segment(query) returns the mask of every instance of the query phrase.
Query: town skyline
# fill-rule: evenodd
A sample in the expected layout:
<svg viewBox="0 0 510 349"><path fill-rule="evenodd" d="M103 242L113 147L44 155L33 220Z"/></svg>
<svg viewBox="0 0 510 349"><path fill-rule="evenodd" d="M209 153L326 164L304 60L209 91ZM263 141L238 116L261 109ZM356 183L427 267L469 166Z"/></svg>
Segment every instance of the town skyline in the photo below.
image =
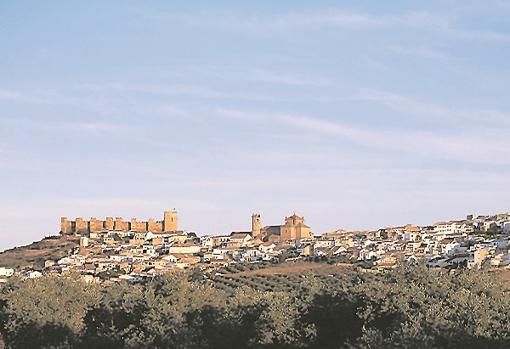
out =
<svg viewBox="0 0 510 349"><path fill-rule="evenodd" d="M342 267L350 266L383 270L392 269L402 264L425 264L428 268L467 269L507 268L510 264L510 212L487 215L467 214L465 218L431 223L421 226L413 224L381 227L375 230L358 230L352 231L340 229L314 234L305 217L294 214L284 217L283 224L266 223L258 213L251 214L251 229L233 230L223 234L201 235L181 228L179 213L176 209L163 212L162 219L151 218L145 221L134 218L125 221L122 217L89 218L91 219L61 217L59 234L46 237L29 245L5 251L0 256L0 283L15 275L24 278L38 278L44 275L65 275L71 272L77 273L88 282L112 284L127 281L133 283L147 282L169 272L192 269L210 272L237 264L255 264L270 265L300 262L326 261Z"/></svg>
<svg viewBox="0 0 510 349"><path fill-rule="evenodd" d="M418 221L405 221L384 222L379 225L370 226L366 225L344 226L340 224L333 226L329 229L311 229L316 236L341 230L348 232L368 232L386 228L397 227L403 227L407 225L412 225L424 227L433 225L442 222L452 222L464 220L466 216L491 216L496 212L503 213L510 212L510 210L503 209L498 211L470 212L448 217L444 216L440 217L436 217L430 220L422 219ZM201 231L193 228L186 217L186 213L183 214L184 219L181 223L180 211L174 207L171 211L179 212L179 218L180 230L184 231L197 233L200 236L217 236L226 234L237 231L242 231L247 229L250 223L246 217L256 214L269 218L265 219L262 223L275 223L280 221L281 217L285 217L301 213L307 220L312 222L311 225L315 227L313 219L309 220L307 215L298 210L287 211L287 215L265 214L258 210L246 211L251 213L237 220L243 222L230 226L226 225L224 230L211 230ZM60 219L66 218L82 219L88 223L88 218L95 219L99 217L118 219L124 220L128 222L133 219L146 222L152 220L159 222L150 214L142 216L134 214L127 216L118 214L114 215L83 215L73 215L59 216ZM26 240L21 242L16 245L3 245L0 241L0 252L19 246L25 245L31 242L36 241L45 236L53 236L58 235L61 231L61 220L58 225L54 219L53 224L54 228L34 236L33 240ZM163 221L159 220L160 224Z"/></svg>
<svg viewBox="0 0 510 349"><path fill-rule="evenodd" d="M74 234L81 229L76 225L76 221L80 221L83 230L89 232L92 230L101 231L101 230L108 231L121 230L126 231L154 232L158 233L176 231L184 231L196 233L200 236L213 235L222 235L234 232L238 232L246 228L240 229L233 228L227 231L219 232L215 234L205 234L195 230L181 227L177 222L180 222L180 213L175 207L170 211L164 211L163 219L151 218L146 219L135 217L127 218L117 215L103 216L104 220L98 216L90 216L90 220L83 216L78 216L73 219L66 216L60 216L60 229L59 234L68 234L71 230L71 222ZM426 226L432 226L446 222L458 222L468 220L474 217L488 217L500 214L506 214L510 215L510 210L506 211L502 210L497 213L473 213L465 214L464 217L451 217L420 224L413 222L408 222L397 224L391 224L381 225L377 227L367 227L345 228L340 226L330 230L316 232L316 236L342 230L348 232L368 232L387 228L404 227L409 225L425 227ZM260 226L270 226L267 222L263 220L263 216L257 211L253 211L251 217L253 218L251 223L253 228L253 219L258 217L258 222ZM165 228L167 219L171 219L172 223L171 228ZM284 218L300 215L294 211ZM173 223L175 216L175 225Z"/></svg>
<svg viewBox="0 0 510 349"><path fill-rule="evenodd" d="M199 237L210 236L221 236L248 230L250 223L245 217L245 224L229 228L224 231L220 231L205 233L181 225L181 216L179 211L175 207L172 210L163 212L165 217L169 213L175 214L176 219L175 228L179 224L179 228L169 229L165 230L164 225L165 219L136 217L126 218L118 215L102 216L97 215L88 217L82 215L72 218L65 216L60 216L60 223L53 232L41 235L33 240L35 241L44 237L55 236L59 234L67 235L71 230L71 223L73 224L72 232L77 233L79 229L76 228L76 221L80 221L85 232L90 232L92 227L91 222L94 221L94 225L99 224L99 228L95 228L96 231L112 231L121 230L126 232L131 231L137 231L161 233L165 231L176 231L194 233ZM444 223L462 222L471 217L488 217L500 214L508 214L510 217L510 210L502 210L497 213L480 212L464 214L463 216L451 217L445 217L431 221L419 223L415 222L398 222L394 224L384 224L374 227L365 227L361 226L352 228L348 227L338 226L328 230L318 230L311 228L311 232L317 237L327 234L342 231L346 233L354 233L358 232L362 233L373 232L383 229L390 229L409 226L424 227L429 227ZM282 216L275 220L264 220L265 216L257 211L253 211L251 215L252 219L251 223L253 226L253 217L258 216L261 227L268 227L280 221ZM284 216L285 219L300 212L293 211L292 214ZM6 250L18 246L9 246L0 251ZM142 226L143 224L143 228L134 228ZM69 228L62 228L69 225Z"/></svg>

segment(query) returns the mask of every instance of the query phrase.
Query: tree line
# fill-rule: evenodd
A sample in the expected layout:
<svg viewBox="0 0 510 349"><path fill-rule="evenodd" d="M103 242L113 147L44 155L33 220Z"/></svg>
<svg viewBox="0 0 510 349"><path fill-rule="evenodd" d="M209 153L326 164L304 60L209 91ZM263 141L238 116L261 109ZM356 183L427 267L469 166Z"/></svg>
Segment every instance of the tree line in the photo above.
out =
<svg viewBox="0 0 510 349"><path fill-rule="evenodd" d="M144 285L119 284L109 287L84 283L77 277L48 276L31 280L11 280L0 288L0 348L52 348L143 349L147 348L210 349L250 348L257 349L280 349L315 348L319 349L408 348L510 348L510 296L499 279L486 272L459 271L453 274L440 274L422 267L403 266L391 271L377 274L358 272L347 273L341 281L332 282L309 275L301 278L299 290L265 292L244 286L228 293L214 286L206 276L198 272L166 274Z"/></svg>

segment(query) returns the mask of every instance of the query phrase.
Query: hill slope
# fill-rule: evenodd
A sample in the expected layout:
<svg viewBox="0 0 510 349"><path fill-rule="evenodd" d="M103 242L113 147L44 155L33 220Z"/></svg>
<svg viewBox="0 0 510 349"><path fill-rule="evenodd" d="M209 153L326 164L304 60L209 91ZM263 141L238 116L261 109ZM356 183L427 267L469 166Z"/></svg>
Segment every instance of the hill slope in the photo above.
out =
<svg viewBox="0 0 510 349"><path fill-rule="evenodd" d="M70 251L79 245L79 238L73 237L65 237L63 238L58 236L56 237L49 237L37 242L24 246L17 247L0 253L0 267L15 268L20 268L33 265L35 261L41 259L46 260L50 259L57 260L69 254Z"/></svg>

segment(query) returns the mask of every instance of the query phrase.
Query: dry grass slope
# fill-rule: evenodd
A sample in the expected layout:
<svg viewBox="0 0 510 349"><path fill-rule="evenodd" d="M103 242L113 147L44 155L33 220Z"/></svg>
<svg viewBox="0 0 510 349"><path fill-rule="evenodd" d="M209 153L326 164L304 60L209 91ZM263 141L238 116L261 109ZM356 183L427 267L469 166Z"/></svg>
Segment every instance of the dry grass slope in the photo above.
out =
<svg viewBox="0 0 510 349"><path fill-rule="evenodd" d="M43 260L57 260L69 254L71 250L79 245L79 238L69 238L53 237L51 238L46 238L40 241L24 246L14 248L0 253L0 267L15 268L19 268L33 265L35 261L42 259Z"/></svg>

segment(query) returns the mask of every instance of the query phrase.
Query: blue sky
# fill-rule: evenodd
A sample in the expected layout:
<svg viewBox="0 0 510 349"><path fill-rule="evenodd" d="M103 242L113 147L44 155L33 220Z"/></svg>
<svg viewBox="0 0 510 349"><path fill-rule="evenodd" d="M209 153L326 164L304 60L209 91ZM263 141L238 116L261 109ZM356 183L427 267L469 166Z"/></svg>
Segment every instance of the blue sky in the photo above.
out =
<svg viewBox="0 0 510 349"><path fill-rule="evenodd" d="M338 228L372 228L409 223L424 224L468 214L510 210L510 101L508 89L510 78L510 2L506 1L295 1L207 1L197 2L147 1L0 1L0 250L58 232L59 216L117 216L146 218L162 216L163 209L179 209L183 228L214 235L249 228L251 212L261 212L264 224L277 224L294 211L305 216L316 234Z"/></svg>

